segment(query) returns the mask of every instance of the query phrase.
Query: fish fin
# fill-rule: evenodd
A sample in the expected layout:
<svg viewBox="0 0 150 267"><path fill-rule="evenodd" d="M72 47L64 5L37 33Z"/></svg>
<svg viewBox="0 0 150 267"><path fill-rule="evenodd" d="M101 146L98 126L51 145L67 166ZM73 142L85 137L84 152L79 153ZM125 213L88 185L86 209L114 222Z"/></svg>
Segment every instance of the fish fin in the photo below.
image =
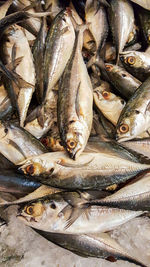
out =
<svg viewBox="0 0 150 267"><path fill-rule="evenodd" d="M8 138L9 142L9 146L10 145L20 152L23 156L26 160L27 158L25 155L23 151L13 140L9 139Z"/></svg>
<svg viewBox="0 0 150 267"><path fill-rule="evenodd" d="M63 213L64 217L69 217L66 219L66 223L64 227L65 230L69 228L79 217L82 213L83 213L84 209L81 209L76 207L74 208L69 205L68 205L60 212Z"/></svg>
<svg viewBox="0 0 150 267"><path fill-rule="evenodd" d="M23 56L21 57L19 57L10 63L5 66L8 68L11 72L11 70L15 70L16 68L21 62L23 58Z"/></svg>
<svg viewBox="0 0 150 267"><path fill-rule="evenodd" d="M148 111L150 112L150 100L146 108L145 113Z"/></svg>
<svg viewBox="0 0 150 267"><path fill-rule="evenodd" d="M77 168L81 168L87 165L93 161L94 157L92 157L88 162L81 164L77 164L65 163L64 160L58 161L57 164L61 166L68 167L72 167L73 169L73 167Z"/></svg>
<svg viewBox="0 0 150 267"><path fill-rule="evenodd" d="M81 194L83 193L79 191L77 192L62 192L62 196L63 198L70 206L75 207L79 207L79 208L84 206L84 208L87 202L86 197L85 199L84 194Z"/></svg>

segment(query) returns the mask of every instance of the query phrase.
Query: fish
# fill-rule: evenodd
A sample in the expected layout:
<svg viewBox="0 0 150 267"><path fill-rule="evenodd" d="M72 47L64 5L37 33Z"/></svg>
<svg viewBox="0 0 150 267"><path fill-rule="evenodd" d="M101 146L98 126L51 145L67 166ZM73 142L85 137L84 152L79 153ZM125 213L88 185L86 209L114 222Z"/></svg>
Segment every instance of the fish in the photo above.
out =
<svg viewBox="0 0 150 267"><path fill-rule="evenodd" d="M32 155L36 155L45 153L47 151L40 141L37 140L37 139L24 129L20 127L17 124L9 122L1 122L0 125L0 145L1 153L8 159L15 164L27 158Z"/></svg>
<svg viewBox="0 0 150 267"><path fill-rule="evenodd" d="M7 0L5 3L0 6L0 20L5 17L6 14L13 1L14 0Z"/></svg>
<svg viewBox="0 0 150 267"><path fill-rule="evenodd" d="M3 84L1 84L0 87L0 120L6 118L11 115L11 114L13 110L13 106L12 108L11 102L9 98L6 90Z"/></svg>
<svg viewBox="0 0 150 267"><path fill-rule="evenodd" d="M83 43L83 32L86 27L82 27L77 31L76 35L76 39L72 53L72 54L66 66L63 74L60 80L59 85L58 95L57 110L58 126L61 139L64 147L69 155L72 159L76 160L84 149L88 140L92 126L92 122L93 112L92 108L93 106L93 91L92 86L87 70L86 66L83 59L81 51Z"/></svg>
<svg viewBox="0 0 150 267"><path fill-rule="evenodd" d="M126 141L135 138L142 133L146 131L147 131L150 126L149 113L149 107L150 87L150 78L148 78L136 91L127 103L123 110L122 111L116 127L116 139L120 142Z"/></svg>
<svg viewBox="0 0 150 267"><path fill-rule="evenodd" d="M130 262L143 267L147 267L145 265L133 257L129 255L121 245L117 243L114 239L110 237L110 235L106 233L92 234L84 235L86 234L76 235L72 234L52 233L33 228L33 230L46 239L61 247L71 251L72 252L80 256L85 257L91 257L102 258L106 260L111 262L115 262L118 260L122 260Z"/></svg>
<svg viewBox="0 0 150 267"><path fill-rule="evenodd" d="M56 85L49 93L49 95L47 95L44 102L33 110L29 115L26 120L25 129L38 139L44 136L51 128L57 120L57 106L58 90L58 86L56 83Z"/></svg>
<svg viewBox="0 0 150 267"><path fill-rule="evenodd" d="M120 58L124 66L127 70L130 73L138 79L143 82L150 76L150 57L149 53L136 51L128 51L120 53Z"/></svg>
<svg viewBox="0 0 150 267"><path fill-rule="evenodd" d="M147 174L143 177L138 179L137 181L130 183L119 190L112 195L105 198L101 200L92 200L89 205L94 205L96 204L104 206L113 207L122 209L131 210L138 211L136 210L150 211L150 175Z"/></svg>
<svg viewBox="0 0 150 267"><path fill-rule="evenodd" d="M3 192L11 193L16 195L23 196L30 193L39 187L40 187L41 184L38 182L32 179L29 179L23 175L16 172L16 170L8 169L9 170L1 169L0 170L0 191Z"/></svg>
<svg viewBox="0 0 150 267"><path fill-rule="evenodd" d="M108 33L108 26L107 17L106 13L105 8L102 4L101 6L98 1L88 0L86 1L85 12L85 18L87 25L88 23L88 28L92 35L94 39L96 46L96 52L99 53L107 37ZM99 34L96 33L99 32Z"/></svg>
<svg viewBox="0 0 150 267"><path fill-rule="evenodd" d="M44 82L44 99L47 98L47 97L52 89L56 84L60 78L70 57L72 52L75 39L75 34L69 11L65 10L63 10L57 15L53 21L49 30L46 38L45 49L43 65L44 72L43 76ZM63 56L63 61L62 59Z"/></svg>
<svg viewBox="0 0 150 267"><path fill-rule="evenodd" d="M73 189L104 189L108 186L114 184L119 184L125 182L130 179L142 173L149 172L150 168L149 164L144 164L138 163L115 156L111 153L105 152L94 151L91 148L91 152L83 152L77 160L75 161L69 158L65 152L54 152L46 153L41 155L28 158L22 162L18 164L19 170L25 174L35 178L38 182L39 181L44 184L60 188Z"/></svg>
<svg viewBox="0 0 150 267"><path fill-rule="evenodd" d="M29 44L27 39L21 27L17 25L14 25L8 29L6 34L6 31L5 33L7 38L7 42L4 42L4 46L3 50L5 54L6 62L10 63L12 59L12 51L14 46L16 47L15 52L15 56L14 60L17 58L22 57L22 59L20 63L16 68L16 73L20 75L27 83L32 84L32 86L25 87L21 87L19 90L17 98L17 104L20 121L20 126L23 127L24 125L24 121L25 121L28 109L33 93L35 89L35 68L33 62L33 58ZM26 67L28 64L28 68Z"/></svg>
<svg viewBox="0 0 150 267"><path fill-rule="evenodd" d="M133 150L141 154L142 154L147 157L150 158L150 138L144 138L142 139L136 139L128 141L122 143L123 146Z"/></svg>
<svg viewBox="0 0 150 267"><path fill-rule="evenodd" d="M114 125L116 125L119 118L120 114L126 103L124 100L117 96L113 93L112 92L102 88L100 85L99 87L95 88L93 92L94 100L95 105L96 103L97 108L99 108L105 117Z"/></svg>
<svg viewBox="0 0 150 267"><path fill-rule="evenodd" d="M41 27L37 37L34 43L32 50L35 67L36 77L35 91L37 100L38 100L38 103L41 104L43 100L44 86L43 76L44 74L44 67L43 65L45 48L45 44L47 33L47 27L45 18L43 18L41 25Z"/></svg>
<svg viewBox="0 0 150 267"><path fill-rule="evenodd" d="M129 0L114 0L110 2L110 6L108 9L109 13L107 14L109 15L108 17L110 22L110 26L112 31L112 33L116 48L117 60L117 64L119 60L119 55L122 51L129 37L130 31L131 33L134 25L134 13L133 8Z"/></svg>
<svg viewBox="0 0 150 267"><path fill-rule="evenodd" d="M69 204L69 197L67 201L63 199L63 192L49 196L29 202L26 204L21 204L18 210L17 217L27 225L34 228L45 231L58 233L77 234L88 234L104 232L109 231L126 222L134 218L143 214L143 211L132 211L96 206L91 206L86 208L80 209L77 205L73 206Z"/></svg>
<svg viewBox="0 0 150 267"><path fill-rule="evenodd" d="M148 11L142 8L142 9L139 10L138 15L140 22L141 27L143 34L144 37L147 44L150 45L150 11Z"/></svg>
<svg viewBox="0 0 150 267"><path fill-rule="evenodd" d="M105 65L105 69L109 78L110 82L121 95L121 96L127 100L129 100L133 94L134 94L138 87L142 84L140 81L130 74L123 68L119 66L111 64L106 63Z"/></svg>

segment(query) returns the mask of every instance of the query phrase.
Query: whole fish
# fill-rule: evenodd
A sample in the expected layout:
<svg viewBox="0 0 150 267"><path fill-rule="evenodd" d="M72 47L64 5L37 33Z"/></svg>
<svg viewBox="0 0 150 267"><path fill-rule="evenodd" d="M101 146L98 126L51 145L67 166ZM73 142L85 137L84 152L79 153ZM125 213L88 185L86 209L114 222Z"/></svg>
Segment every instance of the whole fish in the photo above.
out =
<svg viewBox="0 0 150 267"><path fill-rule="evenodd" d="M53 152L44 154L37 156L31 157L24 161L19 163L21 171L33 177L44 184L52 186L61 188L74 189L89 189L87 188L96 189L103 189L110 185L122 183L144 172L149 172L150 166L147 164L136 163L113 155L107 151L107 153L99 152L98 150L93 152L92 148L90 152L83 152L77 160L75 161L71 159L63 152Z"/></svg>
<svg viewBox="0 0 150 267"><path fill-rule="evenodd" d="M96 44L96 52L99 52L105 41L107 37L108 31L108 26L107 17L106 13L105 8L102 4L101 6L98 1L88 0L86 1L85 12L85 19L87 24L89 24L89 26L88 27L91 33L92 34ZM96 33L98 32L99 34Z"/></svg>
<svg viewBox="0 0 150 267"><path fill-rule="evenodd" d="M105 66L106 71L111 83L121 95L123 97L126 99L130 99L130 98L134 93L136 90L142 83L133 76L126 71L126 70L119 66L111 64L106 63Z"/></svg>
<svg viewBox="0 0 150 267"><path fill-rule="evenodd" d="M0 125L0 145L1 153L8 159L15 164L32 155L36 155L45 153L47 151L45 147L37 139L24 129L10 122L1 122Z"/></svg>
<svg viewBox="0 0 150 267"><path fill-rule="evenodd" d="M128 254L120 245L106 233L100 233L95 235L93 234L88 235L82 234L83 235L63 234L52 233L44 231L43 231L36 229L32 229L48 240L66 249L71 251L76 254L80 256L87 257L91 257L102 258L106 260L111 262L115 262L118 260L122 260L130 262L139 265L143 267L147 267L145 265L133 257Z"/></svg>
<svg viewBox="0 0 150 267"><path fill-rule="evenodd" d="M131 33L134 25L134 12L131 4L130 1L126 0L113 0L110 2L109 15L109 19L114 41L115 42L117 58L117 63L119 59L119 53L122 52L123 49L129 37L130 31Z"/></svg>
<svg viewBox="0 0 150 267"><path fill-rule="evenodd" d="M76 35L76 39L73 50L72 54L67 64L63 74L60 80L58 94L58 101L57 106L58 112L58 125L61 139L64 147L68 153L71 158L77 159L85 147L91 131L93 111L92 112L93 100L93 95L91 82L88 74L86 66L83 59L81 51L83 43L83 26L77 31Z"/></svg>
<svg viewBox="0 0 150 267"><path fill-rule="evenodd" d="M75 206L69 205L67 201L63 199L63 192L49 196L24 204L20 205L17 216L20 219L27 225L31 227L45 231L59 233L75 234L79 234L84 233L84 234L104 232L109 231L126 222L144 213L141 211L128 211L119 209L102 207L98 206L93 206L82 209Z"/></svg>
<svg viewBox="0 0 150 267"><path fill-rule="evenodd" d="M94 100L94 102L96 105L107 119L113 123L113 125L116 125L119 118L120 114L122 110L125 105L125 101L119 97L114 94L110 91L103 89L100 85L100 87L95 88L93 92Z"/></svg>
<svg viewBox="0 0 150 267"><path fill-rule="evenodd" d="M46 99L52 89L56 84L60 78L68 61L70 57L72 52L75 39L75 34L69 11L65 10L63 10L56 16L52 23L48 33L47 36L45 45L46 49L45 50L43 66L44 72L44 96Z"/></svg>
<svg viewBox="0 0 150 267"><path fill-rule="evenodd" d="M143 82L144 81L150 76L150 54L145 52L133 51L128 51L120 53L120 58L124 66L127 70L129 72L138 79Z"/></svg>
<svg viewBox="0 0 150 267"><path fill-rule="evenodd" d="M149 78L139 87L123 109L117 124L117 132L116 137L119 142L126 141L134 138L146 131L147 131L150 126L150 117L149 108L150 88L150 78Z"/></svg>
<svg viewBox="0 0 150 267"><path fill-rule="evenodd" d="M105 198L101 200L94 200L90 202L90 205L95 205L96 203L99 205L112 207L124 209L129 210L137 210L150 211L150 175L146 174L144 177L135 182L125 186L110 196L108 196Z"/></svg>
<svg viewBox="0 0 150 267"><path fill-rule="evenodd" d="M16 68L16 73L20 75L26 82L32 84L32 87L20 88L19 93L18 91L17 101L18 111L20 119L20 126L24 127L24 121L25 121L28 109L33 93L35 89L35 70L33 62L33 58L29 44L27 39L21 27L17 25L14 25L7 30L7 34L5 33L7 37L7 42L3 44L5 45L3 49L5 54L7 64L8 63L10 63L12 59L12 53L13 47L16 47L15 52L15 56L14 60L19 57L23 57L21 62L20 63Z"/></svg>

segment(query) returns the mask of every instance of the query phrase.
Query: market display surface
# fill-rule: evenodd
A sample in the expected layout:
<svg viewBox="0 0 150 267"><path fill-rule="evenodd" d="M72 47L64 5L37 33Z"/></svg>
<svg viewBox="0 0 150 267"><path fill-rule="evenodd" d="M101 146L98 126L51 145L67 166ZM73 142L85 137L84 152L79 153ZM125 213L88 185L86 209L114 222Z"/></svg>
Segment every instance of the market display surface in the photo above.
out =
<svg viewBox="0 0 150 267"><path fill-rule="evenodd" d="M150 1L142 0L135 1L125 0L84 0L80 1L36 0L9 0L0 2L0 149L0 266L67 266L72 267L77 266L140 266L145 267L150 265L150 112Z"/></svg>

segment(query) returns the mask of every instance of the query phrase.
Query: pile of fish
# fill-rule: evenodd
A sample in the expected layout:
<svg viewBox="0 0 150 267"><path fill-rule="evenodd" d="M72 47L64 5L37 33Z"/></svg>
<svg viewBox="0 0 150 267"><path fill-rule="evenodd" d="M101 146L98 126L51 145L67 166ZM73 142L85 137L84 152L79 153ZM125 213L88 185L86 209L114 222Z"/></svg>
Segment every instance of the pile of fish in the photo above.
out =
<svg viewBox="0 0 150 267"><path fill-rule="evenodd" d="M8 206L19 205L17 218L50 241L84 257L97 257L112 261L119 259L128 261L141 266L147 266L133 257L110 236L109 232L117 227L138 216L149 216L150 206L150 46L150 0L89 0L83 1L31 0L9 0L0 2L0 144L0 202L2 221L3 226L3 212Z"/></svg>

